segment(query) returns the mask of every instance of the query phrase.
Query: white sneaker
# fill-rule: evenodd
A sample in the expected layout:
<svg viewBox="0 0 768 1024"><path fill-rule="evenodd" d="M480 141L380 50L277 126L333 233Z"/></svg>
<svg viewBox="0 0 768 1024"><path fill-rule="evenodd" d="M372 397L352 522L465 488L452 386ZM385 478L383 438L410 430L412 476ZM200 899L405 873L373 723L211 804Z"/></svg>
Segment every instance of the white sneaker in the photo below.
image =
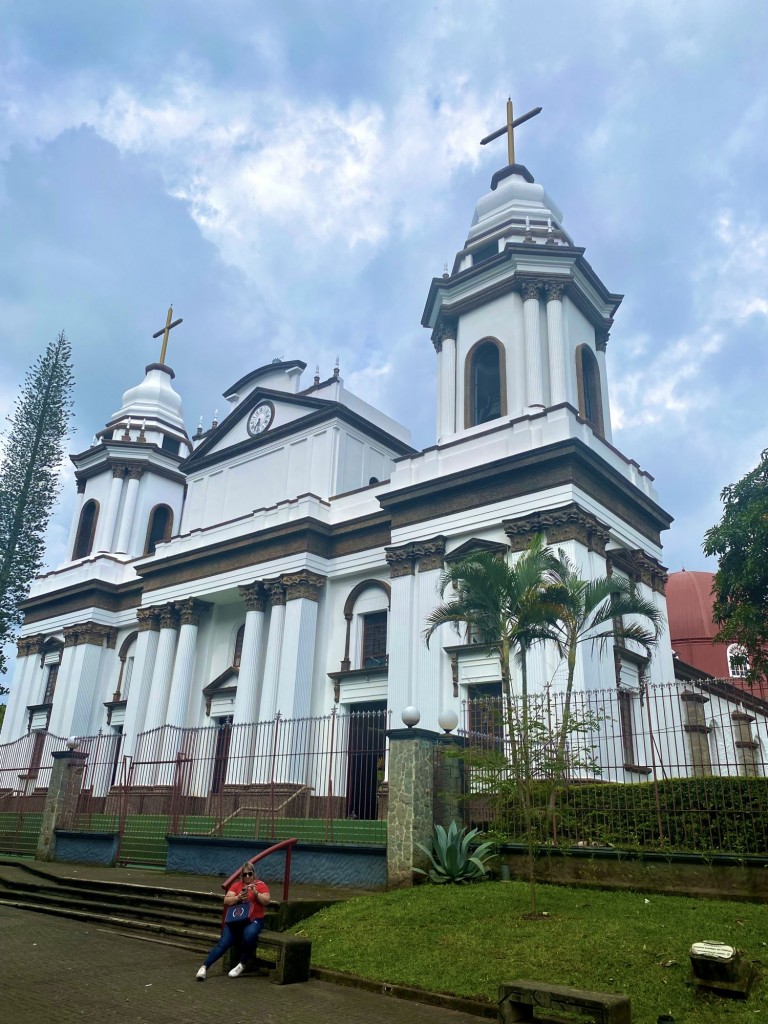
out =
<svg viewBox="0 0 768 1024"><path fill-rule="evenodd" d="M201 966L196 974L196 980L201 981L205 981L207 976L207 970L205 966Z"/></svg>
<svg viewBox="0 0 768 1024"><path fill-rule="evenodd" d="M237 978L242 974L245 969L245 964L239 963L227 973L230 978Z"/></svg>

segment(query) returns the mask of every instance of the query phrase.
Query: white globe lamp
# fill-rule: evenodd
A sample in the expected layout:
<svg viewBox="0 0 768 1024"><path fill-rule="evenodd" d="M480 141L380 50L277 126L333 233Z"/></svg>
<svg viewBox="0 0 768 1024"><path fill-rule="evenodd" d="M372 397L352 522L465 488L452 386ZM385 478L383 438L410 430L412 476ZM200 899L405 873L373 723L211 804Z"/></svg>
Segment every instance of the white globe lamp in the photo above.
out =
<svg viewBox="0 0 768 1024"><path fill-rule="evenodd" d="M441 729L443 729L446 734L451 732L457 727L459 719L457 713L452 709L445 709L438 715L438 723Z"/></svg>
<svg viewBox="0 0 768 1024"><path fill-rule="evenodd" d="M401 718L403 722L408 728L412 728L417 725L420 720L420 712L415 706L409 705L404 708L401 713Z"/></svg>
<svg viewBox="0 0 768 1024"><path fill-rule="evenodd" d="M79 745L79 741L77 737L72 736L68 738L66 742L66 746L70 751L74 751Z"/></svg>

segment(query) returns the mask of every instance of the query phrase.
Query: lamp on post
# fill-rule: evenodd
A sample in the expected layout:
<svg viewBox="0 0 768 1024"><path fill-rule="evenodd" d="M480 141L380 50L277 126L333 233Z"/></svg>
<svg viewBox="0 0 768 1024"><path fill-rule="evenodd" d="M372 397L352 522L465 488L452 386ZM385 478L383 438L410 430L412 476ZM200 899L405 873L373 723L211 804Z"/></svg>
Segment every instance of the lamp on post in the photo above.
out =
<svg viewBox="0 0 768 1024"><path fill-rule="evenodd" d="M401 711L401 718L406 727L410 729L416 726L420 720L421 715L418 709L414 706L408 705Z"/></svg>

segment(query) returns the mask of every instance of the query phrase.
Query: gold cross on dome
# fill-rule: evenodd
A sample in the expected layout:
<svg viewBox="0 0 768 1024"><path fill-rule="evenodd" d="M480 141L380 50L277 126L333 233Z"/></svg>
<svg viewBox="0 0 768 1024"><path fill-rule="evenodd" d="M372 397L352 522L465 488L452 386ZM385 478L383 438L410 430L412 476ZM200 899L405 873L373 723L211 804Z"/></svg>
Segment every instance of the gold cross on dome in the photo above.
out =
<svg viewBox="0 0 768 1024"><path fill-rule="evenodd" d="M508 98L506 106L506 113L507 117L505 126L493 132L481 140L481 145L485 145L505 134L507 135L508 147L508 159L509 165L513 165L515 161L514 138L514 128L537 115L541 112L542 107L537 107L516 119L514 117L512 100Z"/></svg>
<svg viewBox="0 0 768 1024"><path fill-rule="evenodd" d="M168 309L165 327L152 335L153 339L163 336L160 358L159 360L160 364L165 364L169 332L184 321L180 318L172 322L173 312L172 304Z"/></svg>

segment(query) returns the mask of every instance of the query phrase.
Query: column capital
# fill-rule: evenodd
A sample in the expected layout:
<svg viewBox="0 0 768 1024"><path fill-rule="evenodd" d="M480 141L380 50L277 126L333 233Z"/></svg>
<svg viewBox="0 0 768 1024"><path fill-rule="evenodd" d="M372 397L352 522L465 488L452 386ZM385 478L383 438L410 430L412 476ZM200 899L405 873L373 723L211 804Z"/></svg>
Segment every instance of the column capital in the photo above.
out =
<svg viewBox="0 0 768 1024"><path fill-rule="evenodd" d="M145 470L143 466L132 465L127 468L127 476L129 480L135 479L136 480L140 480L144 474Z"/></svg>
<svg viewBox="0 0 768 1024"><path fill-rule="evenodd" d="M115 649L117 634L117 628L92 621L87 621L64 628L64 648L87 644L98 646L106 646L110 649Z"/></svg>
<svg viewBox="0 0 768 1024"><path fill-rule="evenodd" d="M284 606L286 602L286 597L285 588L281 577L276 579L265 580L264 585L267 595L268 601L271 607L280 606Z"/></svg>
<svg viewBox="0 0 768 1024"><path fill-rule="evenodd" d="M443 568L446 543L446 538L441 535L431 539L414 543L413 547L414 555L418 562L419 572L423 572Z"/></svg>
<svg viewBox="0 0 768 1024"><path fill-rule="evenodd" d="M544 284L544 289L547 301L561 301L566 287L565 282L555 281L549 281Z"/></svg>
<svg viewBox="0 0 768 1024"><path fill-rule="evenodd" d="M439 353L445 340L455 340L457 332L457 318L448 316L440 315L434 328L432 334L432 341L436 351Z"/></svg>
<svg viewBox="0 0 768 1024"><path fill-rule="evenodd" d="M77 478L77 494L83 494L86 489L87 480L84 478Z"/></svg>
<svg viewBox="0 0 768 1024"><path fill-rule="evenodd" d="M127 467L125 464L119 463L111 463L112 474L113 478L119 478L121 479L125 477Z"/></svg>
<svg viewBox="0 0 768 1024"><path fill-rule="evenodd" d="M610 330L606 327L595 329L595 344L597 351L605 353L607 348L608 339L609 341Z"/></svg>
<svg viewBox="0 0 768 1024"><path fill-rule="evenodd" d="M160 627L160 609L156 607L138 608L136 613L138 624L138 632L151 631L159 631Z"/></svg>
<svg viewBox="0 0 768 1024"><path fill-rule="evenodd" d="M258 580L253 583L239 587L239 593L245 604L247 612L254 611L265 612L268 598L264 584Z"/></svg>
<svg viewBox="0 0 768 1024"><path fill-rule="evenodd" d="M516 552L524 550L532 537L539 533L545 534L548 546L574 539L589 549L605 557L607 544L610 538L608 527L594 516L583 509L575 502L563 507L503 521L502 525L510 543L511 551Z"/></svg>
<svg viewBox="0 0 768 1024"><path fill-rule="evenodd" d="M386 560L390 568L390 578L396 578L414 574L417 557L414 546L414 544L407 544L399 547L385 547L385 554Z"/></svg>
<svg viewBox="0 0 768 1024"><path fill-rule="evenodd" d="M178 603L178 608L181 625L190 625L199 626L200 620L203 614L211 608L213 604L194 598L189 598Z"/></svg>
<svg viewBox="0 0 768 1024"><path fill-rule="evenodd" d="M542 283L540 281L532 280L525 280L521 286L521 292L523 301L534 300L538 301L540 295Z"/></svg>
<svg viewBox="0 0 768 1024"><path fill-rule="evenodd" d="M158 609L160 629L171 629L178 630L179 626L179 613L177 608L174 604L170 603Z"/></svg>
<svg viewBox="0 0 768 1024"><path fill-rule="evenodd" d="M611 568L613 564L635 582L644 584L657 593L664 594L668 575L664 566L656 559L643 550L644 549L613 549L608 551L607 555Z"/></svg>
<svg viewBox="0 0 768 1024"><path fill-rule="evenodd" d="M286 601L304 598L317 602L320 598L320 594L326 582L326 578L305 569L297 573L282 576L282 582L285 589Z"/></svg>

